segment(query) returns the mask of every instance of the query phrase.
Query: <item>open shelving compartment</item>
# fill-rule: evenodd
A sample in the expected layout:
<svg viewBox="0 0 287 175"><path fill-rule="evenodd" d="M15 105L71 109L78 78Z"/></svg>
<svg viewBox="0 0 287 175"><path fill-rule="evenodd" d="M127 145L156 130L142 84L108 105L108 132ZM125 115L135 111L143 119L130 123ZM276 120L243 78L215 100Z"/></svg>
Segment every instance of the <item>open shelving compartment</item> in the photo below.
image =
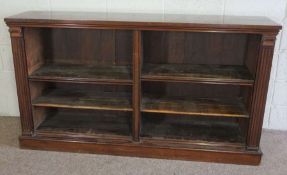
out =
<svg viewBox="0 0 287 175"><path fill-rule="evenodd" d="M259 52L259 44L261 39L260 35L228 33L179 32L159 31L145 31L142 33L143 47L141 85L142 97L141 110L142 114L141 137L143 141L148 143L153 142L161 146L190 147L197 147L201 148L208 147L211 149L245 149L251 109L251 104L256 68L257 58L255 54Z"/></svg>
<svg viewBox="0 0 287 175"><path fill-rule="evenodd" d="M33 108L33 117L36 134L54 137L52 135L76 137L103 138L124 138L131 141L139 141L146 145L152 142L166 146L172 144L177 147L191 147L203 145L221 149L218 145L239 149L245 149L250 109L251 96L254 83L256 59L254 53L255 46L260 42L260 36L245 34L236 34L185 32L153 31L142 31L136 32L124 30L82 29L32 28L26 28L25 33L25 44L26 48L31 100Z"/></svg>
<svg viewBox="0 0 287 175"><path fill-rule="evenodd" d="M120 139L124 140L131 141L133 108L132 99L132 43L132 31L124 30L101 30L79 29L36 28L27 28L25 31L25 42L27 57L28 74L34 125L36 135L49 137L68 138L82 138L99 141L99 139L106 140Z"/></svg>
<svg viewBox="0 0 287 175"><path fill-rule="evenodd" d="M141 137L143 141L151 142L152 141L161 141L160 145L169 145L177 141L187 147L193 147L201 145L209 146L210 148L223 149L217 146L222 145L231 149L236 148L241 149L245 149L246 143L246 137L249 120L249 113L248 106L249 100L248 95L251 89L248 87L242 87L234 85L219 85L203 84L164 82L145 81L142 84L143 91L141 108L142 114Z"/></svg>
<svg viewBox="0 0 287 175"><path fill-rule="evenodd" d="M29 80L70 82L87 83L122 84L132 84L132 65L132 31L126 30L113 30L79 29L37 28L27 28L25 31L25 44L27 52Z"/></svg>
<svg viewBox="0 0 287 175"><path fill-rule="evenodd" d="M176 147L185 147L189 148L202 145L209 146L215 149L223 149L217 145L232 149L244 149L246 145L247 130L249 122L250 105L257 61L254 53L261 39L259 35L241 34L156 31L142 31L91 29L26 28L25 33L25 40L31 99L35 132L40 136L60 136L96 138L100 137L104 139L117 138L133 141L139 141L144 144L155 143L165 146L172 144Z"/></svg>

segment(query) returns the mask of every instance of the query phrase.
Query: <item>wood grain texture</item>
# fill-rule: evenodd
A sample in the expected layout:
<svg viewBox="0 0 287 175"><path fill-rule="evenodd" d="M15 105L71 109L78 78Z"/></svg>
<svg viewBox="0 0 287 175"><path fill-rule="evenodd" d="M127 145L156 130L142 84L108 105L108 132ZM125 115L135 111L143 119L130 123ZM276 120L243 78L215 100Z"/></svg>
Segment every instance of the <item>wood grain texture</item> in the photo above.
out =
<svg viewBox="0 0 287 175"><path fill-rule="evenodd" d="M144 55L144 63L149 64L199 64L222 65L240 65L242 66L244 62L244 58L248 36L247 34L222 33L200 32L181 32L175 31L171 32L163 31L143 31L143 46L145 54Z"/></svg>
<svg viewBox="0 0 287 175"><path fill-rule="evenodd" d="M142 93L147 94L155 95L156 96L168 97L173 98L181 97L200 98L223 99L235 99L242 98L244 99L242 92L247 91L247 92L252 90L253 89L248 86L227 85L223 84L216 84L194 83L190 83L186 82L182 83L176 82L151 81L150 81L142 81Z"/></svg>
<svg viewBox="0 0 287 175"><path fill-rule="evenodd" d="M165 139L182 140L201 141L216 142L220 142L235 143L243 145L245 144L245 140L239 125L235 119L229 119L219 118L213 119L206 117L177 116L167 115L158 115L144 114L142 122L142 131L141 136L146 137L165 140Z"/></svg>
<svg viewBox="0 0 287 175"><path fill-rule="evenodd" d="M30 96L28 78L27 80L28 73L27 64L25 56L26 56L23 37L23 32L22 28L18 27L14 28L9 29L11 37L12 48L14 64L16 83L17 81L17 87L18 101L20 113L22 130L22 135L32 135L34 127L33 119L32 116L31 101Z"/></svg>
<svg viewBox="0 0 287 175"><path fill-rule="evenodd" d="M43 56L43 53L48 49L42 44L38 44L44 42L44 37L42 37L42 30L37 30L28 28L24 28L24 31L22 31L26 34L23 36L24 38L25 45L24 45L26 53L27 66L28 72L29 75L43 65L45 60Z"/></svg>
<svg viewBox="0 0 287 175"><path fill-rule="evenodd" d="M131 134L131 113L127 113L123 112L121 113L117 112L101 111L94 111L86 110L82 111L72 110L60 110L54 114L48 115L44 121L37 128L35 134L38 135L42 135L50 133L50 135L61 135L59 134L66 135L76 136L85 135L91 137L96 135L96 137L104 137L109 135L130 136Z"/></svg>
<svg viewBox="0 0 287 175"><path fill-rule="evenodd" d="M190 160L207 162L228 163L236 164L255 165L259 165L262 155L261 151L218 151L214 150L194 149L190 149L182 148L184 149L165 147L160 147L134 143L124 144L118 144L108 143L108 144L89 142L81 142L73 140L58 139L54 139L37 137L20 137L20 142L21 148L39 150L61 151L68 152L66 151L74 152L89 153L106 154L126 156L149 157L154 158L169 159Z"/></svg>
<svg viewBox="0 0 287 175"><path fill-rule="evenodd" d="M142 44L141 32L139 31L134 31L133 36L133 138L135 141L139 141L141 116L140 110L141 96L141 83L140 79L141 75L141 64L142 48Z"/></svg>
<svg viewBox="0 0 287 175"><path fill-rule="evenodd" d="M97 28L106 29L108 28L142 30L162 30L185 31L199 31L212 32L217 31L226 32L251 33L278 32L281 28L281 26L269 19L264 17L227 16L205 15L204 16L200 15L162 14L147 14L115 13L109 13L108 15L105 13L77 12L51 12L36 11L32 12L28 12L6 18L4 19L9 26L19 25L27 27L41 27L45 26L61 28Z"/></svg>
<svg viewBox="0 0 287 175"><path fill-rule="evenodd" d="M211 116L236 117L248 118L249 115L241 99L231 98L233 99L219 99L199 98L177 97L158 96L154 95L144 95L142 102L142 108L141 106L143 112L156 113L162 113L175 114L188 115Z"/></svg>
<svg viewBox="0 0 287 175"><path fill-rule="evenodd" d="M35 80L58 81L81 82L89 82L102 83L125 84L132 84L131 73L131 68L128 66L102 66L68 65L61 65L49 64L41 67L30 75L28 79Z"/></svg>
<svg viewBox="0 0 287 175"><path fill-rule="evenodd" d="M264 114L267 95L268 89L268 84L270 76L273 55L276 36L274 35L264 35L261 42L260 49L259 59L257 65L258 63L257 74L256 72L257 77L255 83L255 85L252 99L250 119L249 126L248 136L247 141L247 145L249 149L253 149L258 150L259 148L260 141Z"/></svg>
<svg viewBox="0 0 287 175"><path fill-rule="evenodd" d="M102 91L95 91L91 89L72 88L68 89L64 88L65 89L48 89L46 93L43 94L31 102L33 106L42 107L66 108L79 109L85 109L104 110L127 111L132 111L131 97L130 93L126 92Z"/></svg>
<svg viewBox="0 0 287 175"><path fill-rule="evenodd" d="M133 46L132 39L133 36L132 31L126 30L102 30L92 29L94 30L86 29L73 29L61 28L59 29L49 28L44 30L42 38L49 36L43 43L46 48L50 48L50 53L46 53L46 62L54 64L73 64L93 66L117 66L115 65L127 66L132 64L132 50Z"/></svg>
<svg viewBox="0 0 287 175"><path fill-rule="evenodd" d="M259 147L265 103L275 38L281 26L263 17L245 17L180 15L140 14L56 12L28 12L5 19L11 34L22 129L20 144L22 148L98 153L133 156L191 160L258 165L261 159L261 152Z"/></svg>
<svg viewBox="0 0 287 175"><path fill-rule="evenodd" d="M251 75L248 71L244 66L240 66L206 65L200 65L178 64L145 64L143 70L142 80L147 81L156 81L179 82L196 82L220 84L226 84L247 85L252 86L254 81Z"/></svg>

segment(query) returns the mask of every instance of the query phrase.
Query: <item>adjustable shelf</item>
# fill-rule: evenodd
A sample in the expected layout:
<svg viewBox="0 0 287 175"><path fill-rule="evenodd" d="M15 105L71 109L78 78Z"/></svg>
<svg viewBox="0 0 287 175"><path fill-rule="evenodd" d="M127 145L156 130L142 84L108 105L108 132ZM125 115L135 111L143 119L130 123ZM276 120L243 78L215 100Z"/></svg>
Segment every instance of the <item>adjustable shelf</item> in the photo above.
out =
<svg viewBox="0 0 287 175"><path fill-rule="evenodd" d="M195 65L189 64L191 65L185 64L146 64L143 69L142 76L142 81L155 81L178 82L193 82L221 84L228 84L243 85L252 86L254 82L252 76L249 72L247 68L243 66L223 65Z"/></svg>
<svg viewBox="0 0 287 175"><path fill-rule="evenodd" d="M125 96L127 97L117 97L118 95L119 94L107 93L99 95L93 95L86 93L84 95L80 94L76 94L80 92L72 92L57 90L55 90L37 98L32 103L33 106L44 107L54 107L63 108L86 109L105 110L128 111L132 111L131 103L128 99L128 95Z"/></svg>
<svg viewBox="0 0 287 175"><path fill-rule="evenodd" d="M169 114L190 115L205 116L218 116L229 117L248 118L249 114L241 99L234 98L230 99L224 99L202 98L194 98L182 97L178 98L174 97L166 97L156 96L144 95L142 102L142 112L156 113Z"/></svg>
<svg viewBox="0 0 287 175"><path fill-rule="evenodd" d="M64 65L66 64L59 65L49 64L41 67L30 75L29 78L30 80L39 81L48 81L53 82L57 81L64 82L72 82L79 83L83 82L90 83L95 83L116 84L125 84L130 85L132 84L131 75L131 70L130 66L112 65L97 66L83 65Z"/></svg>
<svg viewBox="0 0 287 175"><path fill-rule="evenodd" d="M131 156L206 161L215 162L258 165L261 159L260 139L270 72L275 40L281 26L263 17L250 17L175 15L159 15L103 13L51 12L26 12L6 19L11 35L22 130L20 141L21 148L82 152Z"/></svg>
<svg viewBox="0 0 287 175"><path fill-rule="evenodd" d="M52 107L59 108L82 109L105 110L122 111L132 111L131 96L128 92L114 92L96 91L89 89L73 89L75 88L68 89L64 89L50 89L42 95L41 95L32 101L32 105L36 107Z"/></svg>

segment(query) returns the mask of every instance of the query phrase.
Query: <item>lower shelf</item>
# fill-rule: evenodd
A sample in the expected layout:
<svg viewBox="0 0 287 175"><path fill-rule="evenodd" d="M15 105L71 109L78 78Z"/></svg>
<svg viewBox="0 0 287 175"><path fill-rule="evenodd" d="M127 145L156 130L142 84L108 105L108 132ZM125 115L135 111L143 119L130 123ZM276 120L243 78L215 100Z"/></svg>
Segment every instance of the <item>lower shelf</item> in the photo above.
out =
<svg viewBox="0 0 287 175"><path fill-rule="evenodd" d="M208 144L211 142L215 142L228 144L245 145L245 138L239 124L236 119L230 118L210 118L206 117L176 116L169 116L154 114L149 114L147 113L142 116L142 132L141 137L146 138L150 138L158 140L163 140L172 139L175 141L195 141Z"/></svg>
<svg viewBox="0 0 287 175"><path fill-rule="evenodd" d="M56 136L56 135L71 136L81 136L81 135L85 137L89 136L93 137L98 136L96 137L104 136L102 137L112 136L116 137L117 136L131 136L131 114L127 112L121 112L85 111L61 110L53 114L49 114L46 118L39 126L36 130L36 134L41 135L50 134Z"/></svg>

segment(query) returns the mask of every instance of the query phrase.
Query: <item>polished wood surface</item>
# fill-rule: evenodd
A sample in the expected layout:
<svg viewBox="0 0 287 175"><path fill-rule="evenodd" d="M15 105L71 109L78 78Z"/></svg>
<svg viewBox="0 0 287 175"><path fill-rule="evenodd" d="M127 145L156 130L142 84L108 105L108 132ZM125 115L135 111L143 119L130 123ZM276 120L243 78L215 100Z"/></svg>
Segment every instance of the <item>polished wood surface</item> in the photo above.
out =
<svg viewBox="0 0 287 175"><path fill-rule="evenodd" d="M80 12L52 12L34 11L32 12L27 12L6 18L5 21L10 25L15 25L20 24L23 26L41 26L50 25L56 27L63 26L75 28L83 26L96 27L108 27L111 25L128 28L134 28L138 27L147 28L176 28L178 27L182 29L183 27L198 28L197 30L206 30L206 28L215 28L212 30L222 30L220 29L236 31L241 30L251 30L258 31L271 30L276 31L282 27L269 19L264 17L227 16L203 15L188 15L180 14L176 15L172 14L143 14L137 13L133 14L129 13L102 13Z"/></svg>
<svg viewBox="0 0 287 175"><path fill-rule="evenodd" d="M275 41L281 26L264 17L209 16L144 14L57 12L26 12L5 19L10 31L11 36L22 128L20 142L21 148L98 153L119 155L192 160L258 165L261 159L260 141L265 103Z"/></svg>
<svg viewBox="0 0 287 175"><path fill-rule="evenodd" d="M268 84L270 76L272 63L272 59L274 51L275 43L275 36L273 35L266 35L265 37L264 35L260 44L260 50L259 61L257 71L257 78L256 78L254 90L252 98L251 112L252 118L251 117L249 128L247 140L247 145L249 149L253 149L258 150L259 148L264 115L267 96L268 88Z"/></svg>
<svg viewBox="0 0 287 175"><path fill-rule="evenodd" d="M21 117L22 135L32 135L34 129L34 125L32 115L31 101L30 96L29 83L27 77L27 65L24 58L26 53L24 49L24 45L23 32L22 28L10 28L9 31L10 31L12 47L13 56L15 72L15 76L17 84L17 88L18 100L20 115Z"/></svg>
<svg viewBox="0 0 287 175"><path fill-rule="evenodd" d="M44 150L70 152L90 153L105 154L125 156L149 157L154 158L169 159L190 160L208 162L227 163L249 165L259 165L260 163L262 154L261 151L234 151L220 151L208 149L178 148L171 147L165 146L152 146L148 144L143 144L131 143L127 142L124 144L113 144L118 142L114 141L111 143L89 142L80 142L73 140L68 140L43 137L20 137L20 142L21 148L27 149L40 150Z"/></svg>

